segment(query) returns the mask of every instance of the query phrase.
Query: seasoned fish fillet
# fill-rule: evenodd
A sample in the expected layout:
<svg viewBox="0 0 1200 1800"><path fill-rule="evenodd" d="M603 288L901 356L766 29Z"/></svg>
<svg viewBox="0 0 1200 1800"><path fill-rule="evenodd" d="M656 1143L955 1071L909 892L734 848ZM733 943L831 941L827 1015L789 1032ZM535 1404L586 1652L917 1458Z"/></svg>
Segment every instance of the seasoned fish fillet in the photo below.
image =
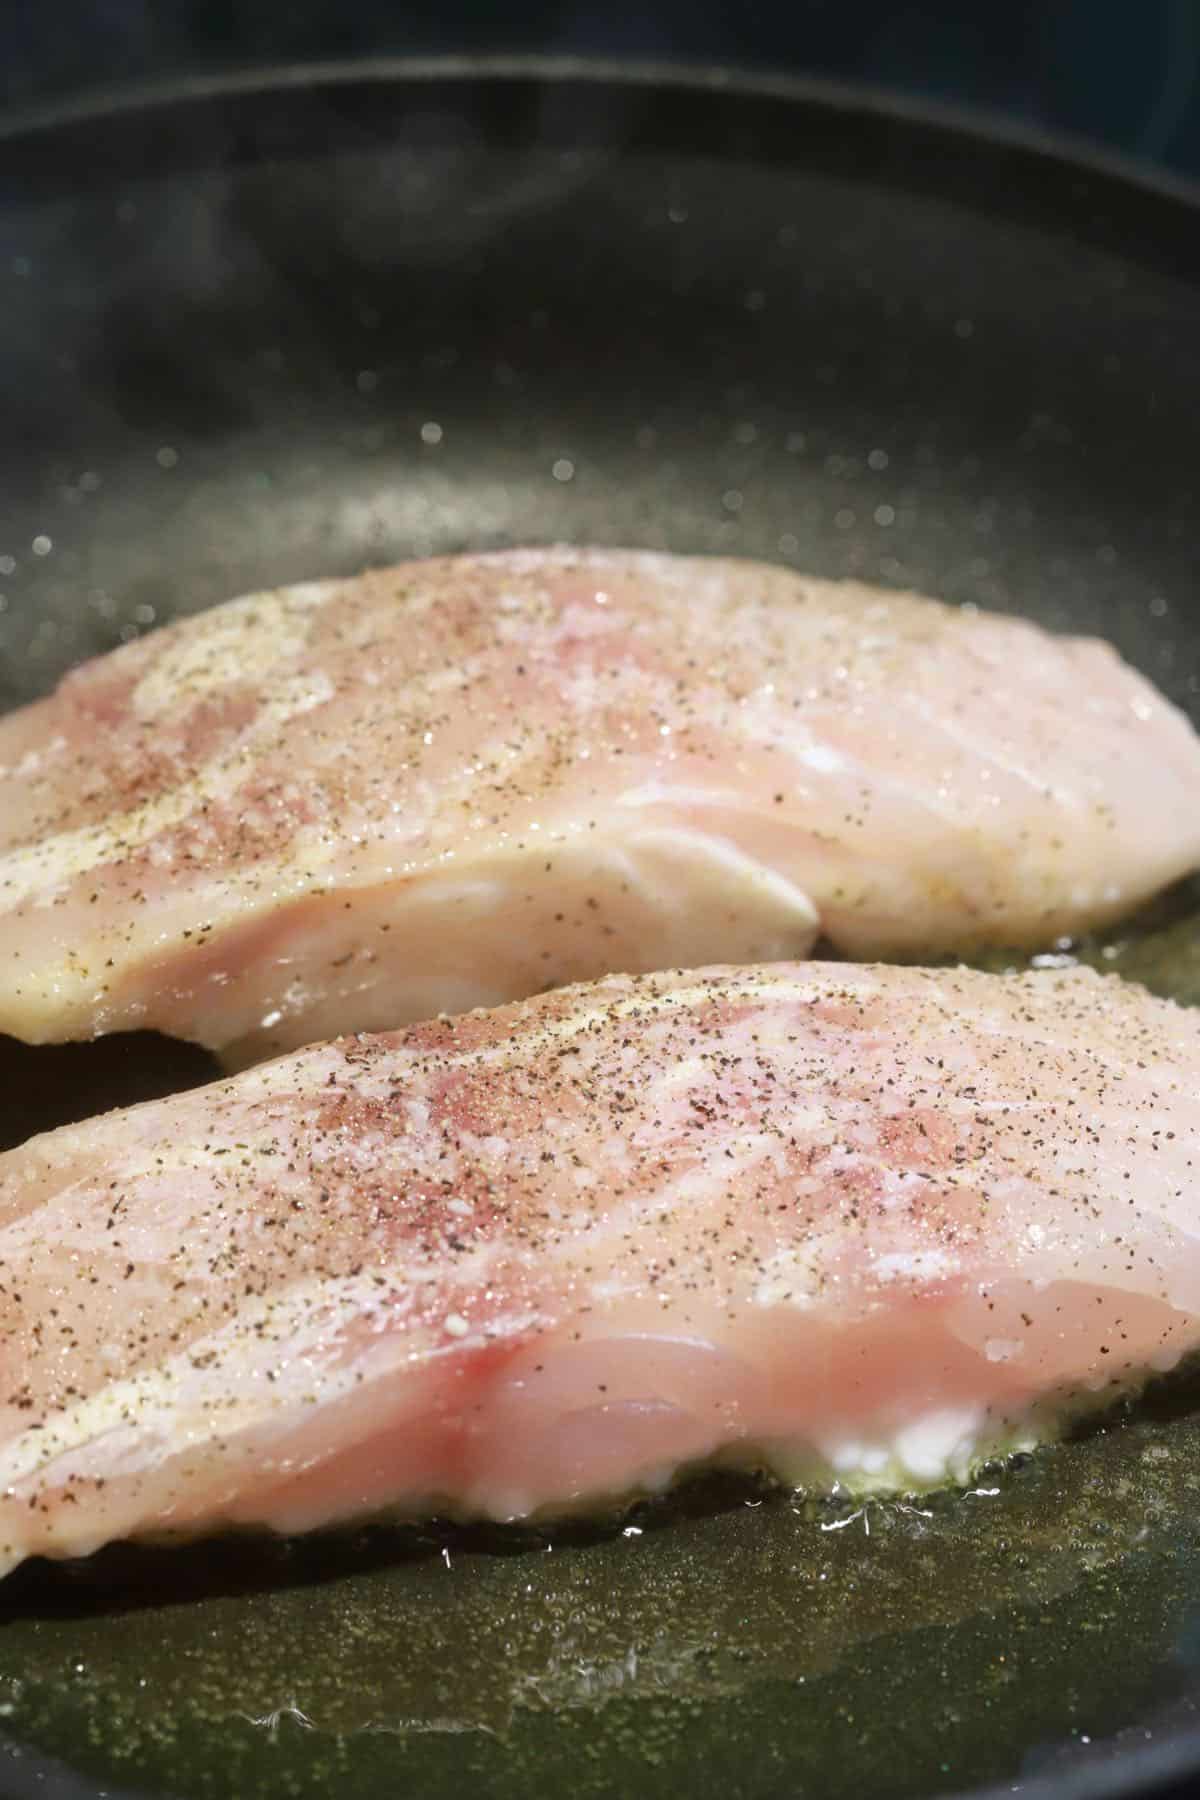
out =
<svg viewBox="0 0 1200 1800"><path fill-rule="evenodd" d="M531 551L433 561L246 598L137 641L71 675L52 697L0 722L0 1029L34 1042L152 1026L247 1060L315 1039L503 1001L614 970L805 956L819 933L856 958L1037 943L1109 920L1200 862L1200 744L1187 722L1101 643L1051 637L1032 625L750 563L598 551Z"/></svg>
<svg viewBox="0 0 1200 1800"><path fill-rule="evenodd" d="M0 1562L86 1553L111 1538L257 1524L292 1533L389 1509L505 1520L561 1513L660 1488L682 1469L711 1460L768 1467L783 1478L886 1491L962 1479L981 1456L1031 1444L1073 1414L1171 1365L1200 1338L1200 1018L1108 976L1048 970L1021 977L818 963L607 979L500 1009L315 1047L206 1088L42 1136L0 1159Z"/></svg>

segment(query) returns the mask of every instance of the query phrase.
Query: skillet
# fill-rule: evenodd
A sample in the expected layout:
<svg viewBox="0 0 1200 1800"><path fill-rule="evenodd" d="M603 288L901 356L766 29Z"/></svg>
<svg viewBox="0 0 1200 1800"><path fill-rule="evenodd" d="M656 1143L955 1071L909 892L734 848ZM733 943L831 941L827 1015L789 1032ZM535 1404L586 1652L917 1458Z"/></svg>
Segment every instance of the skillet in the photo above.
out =
<svg viewBox="0 0 1200 1800"><path fill-rule="evenodd" d="M443 549L564 539L758 555L1103 632L1195 716L1199 710L1200 218L1193 193L1074 150L844 89L557 62L489 62L288 70L99 101L8 123L0 135L0 406L0 703L32 698L73 661L177 614L255 587ZM1059 1447L981 1477L972 1493L865 1508L712 1481L607 1526L548 1535L377 1528L291 1545L245 1540L174 1551L115 1548L78 1567L26 1566L0 1588L0 1794L74 1799L412 1795L733 1796L1118 1795L1200 1771L1200 1385L1185 1376ZM201 1053L146 1037L41 1052L0 1044L2 1139L206 1078ZM1188 919L1133 948L1137 971L1187 998L1198 965Z"/></svg>

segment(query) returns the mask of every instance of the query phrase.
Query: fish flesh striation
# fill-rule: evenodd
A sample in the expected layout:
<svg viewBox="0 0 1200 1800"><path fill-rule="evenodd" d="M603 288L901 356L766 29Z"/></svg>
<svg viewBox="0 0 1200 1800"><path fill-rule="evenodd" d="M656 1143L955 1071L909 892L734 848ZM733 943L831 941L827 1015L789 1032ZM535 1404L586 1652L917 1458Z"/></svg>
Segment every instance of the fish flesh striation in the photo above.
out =
<svg viewBox="0 0 1200 1800"><path fill-rule="evenodd" d="M0 721L0 1029L34 1043L150 1026L204 1044L239 1065L310 1041L508 1001L606 972L804 957L820 936L853 958L928 957L992 945L1037 947L1111 920L1200 863L1200 742L1183 716L1101 642L1053 636L1027 622L748 562L617 551L532 550L440 559L254 595L164 628L78 669L51 696Z"/></svg>
<svg viewBox="0 0 1200 1800"><path fill-rule="evenodd" d="M610 1506L708 1463L765 1468L784 1481L885 1492L965 1479L983 1458L1032 1444L1175 1362L1200 1339L1200 1242L1194 1192L1200 1144L1200 1019L1092 970L1047 969L1020 976L818 962L608 978L508 1006L312 1047L206 1087L49 1133L0 1158L0 1570L34 1554L84 1555L111 1539L259 1526L290 1533L379 1514L521 1520Z"/></svg>

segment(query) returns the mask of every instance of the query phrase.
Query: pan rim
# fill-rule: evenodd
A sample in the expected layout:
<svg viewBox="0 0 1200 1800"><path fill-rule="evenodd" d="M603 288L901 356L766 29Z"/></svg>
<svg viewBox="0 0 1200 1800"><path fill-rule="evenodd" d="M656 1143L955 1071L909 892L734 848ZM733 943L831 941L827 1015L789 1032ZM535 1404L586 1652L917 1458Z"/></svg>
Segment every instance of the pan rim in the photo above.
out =
<svg viewBox="0 0 1200 1800"><path fill-rule="evenodd" d="M539 53L376 57L296 61L104 86L14 109L0 119L0 150L19 139L66 127L186 105L327 87L465 81L626 86L635 89L658 87L695 95L710 93L788 102L831 113L859 113L879 120L937 129L981 145L1071 166L1081 174L1126 184L1150 197L1200 211L1200 180L1149 164L1081 134L1055 130L1013 119L991 108L966 106L874 85L806 75L785 75L759 67Z"/></svg>
<svg viewBox="0 0 1200 1800"><path fill-rule="evenodd" d="M963 1790L945 1796L945 1800L1029 1800L1143 1800L1150 1800L1166 1785L1195 1780L1200 1770L1200 1727L1193 1727L1166 1740L1123 1752L1122 1739L1128 1732L1109 1739L1091 1740L1099 1755L1085 1764L1056 1774L1041 1774ZM1120 1761L1106 1765L1101 1759L1106 1751L1120 1753ZM1128 1730L1152 1733L1153 1726L1134 1727Z"/></svg>

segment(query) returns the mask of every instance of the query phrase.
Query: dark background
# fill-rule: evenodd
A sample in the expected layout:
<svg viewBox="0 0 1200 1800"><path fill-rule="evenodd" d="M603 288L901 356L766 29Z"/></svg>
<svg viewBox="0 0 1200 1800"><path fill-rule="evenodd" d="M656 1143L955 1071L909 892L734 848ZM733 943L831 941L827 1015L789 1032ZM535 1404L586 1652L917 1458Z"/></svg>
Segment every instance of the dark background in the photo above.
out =
<svg viewBox="0 0 1200 1800"><path fill-rule="evenodd" d="M1189 174L1200 175L1200 0L788 0L644 0L408 0L44 0L0 0L0 103L12 106L79 94L91 87L278 62L452 51L535 50L755 66L864 82L1002 113L1027 123L1083 134L1113 149Z"/></svg>

